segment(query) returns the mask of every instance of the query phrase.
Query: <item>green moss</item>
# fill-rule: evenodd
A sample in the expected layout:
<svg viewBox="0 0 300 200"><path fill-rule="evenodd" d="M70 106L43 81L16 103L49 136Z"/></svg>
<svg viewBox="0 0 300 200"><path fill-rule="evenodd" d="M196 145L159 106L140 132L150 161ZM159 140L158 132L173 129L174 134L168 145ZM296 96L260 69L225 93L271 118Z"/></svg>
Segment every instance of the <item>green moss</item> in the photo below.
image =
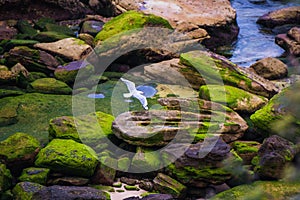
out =
<svg viewBox="0 0 300 200"><path fill-rule="evenodd" d="M31 182L37 183L43 185L45 185L47 181L49 173L50 173L50 169L44 168L39 168L32 167L24 169L21 175L18 179L19 181L24 182L26 181Z"/></svg>
<svg viewBox="0 0 300 200"><path fill-rule="evenodd" d="M44 32L40 32L36 34L33 38L33 39L38 41L41 42L54 42L62 39L69 38L70 36L55 32L50 31L46 31Z"/></svg>
<svg viewBox="0 0 300 200"><path fill-rule="evenodd" d="M104 25L102 30L97 34L95 38L95 42L102 41L103 41L112 36L125 31L142 28L148 26L158 26L167 28L171 29L172 28L168 21L160 17L151 14L149 15L143 14L142 12L132 11L128 11L114 18L108 22Z"/></svg>
<svg viewBox="0 0 300 200"><path fill-rule="evenodd" d="M127 190L129 190L133 191L133 190L137 191L141 190L136 186L126 185L123 187Z"/></svg>
<svg viewBox="0 0 300 200"><path fill-rule="evenodd" d="M61 81L57 80L53 78L43 78L35 80L31 83L30 84L28 90L30 91L43 93L50 94L70 94L72 93L72 89L65 83Z"/></svg>
<svg viewBox="0 0 300 200"><path fill-rule="evenodd" d="M55 32L63 35L74 36L75 36L74 32L68 27L67 26L59 25L52 23L46 23L45 26L45 30L51 32Z"/></svg>
<svg viewBox="0 0 300 200"><path fill-rule="evenodd" d="M46 24L55 24L55 20L51 18L43 17L39 18L41 19L37 19L39 20L35 22L35 26L39 29L44 31L45 29Z"/></svg>
<svg viewBox="0 0 300 200"><path fill-rule="evenodd" d="M12 135L5 140L1 142L0 141L0 146L1 152L0 150L0 155L4 157L7 162L11 162L25 157L33 154L40 148L40 144L38 140L30 135L23 133L18 132Z"/></svg>
<svg viewBox="0 0 300 200"><path fill-rule="evenodd" d="M240 153L257 153L259 149L259 144L261 144L255 141L236 141L234 142L233 143L233 147L235 151L239 154Z"/></svg>
<svg viewBox="0 0 300 200"><path fill-rule="evenodd" d="M164 174L160 173L158 173L158 175L153 179L154 187L155 189L162 193L170 194L174 197L178 198L182 198L185 196L186 188L185 186L176 180Z"/></svg>
<svg viewBox="0 0 300 200"><path fill-rule="evenodd" d="M28 21L24 20L19 20L17 23L17 27L20 32L24 34L28 34L28 35L32 36L36 34L37 34L37 30L33 28L31 24Z"/></svg>
<svg viewBox="0 0 300 200"><path fill-rule="evenodd" d="M121 188L122 187L122 183L120 182L115 182L114 184L113 182L113 187Z"/></svg>
<svg viewBox="0 0 300 200"><path fill-rule="evenodd" d="M12 176L9 169L7 169L5 164L0 163L0 197L1 195L1 194L10 188L12 184Z"/></svg>
<svg viewBox="0 0 300 200"><path fill-rule="evenodd" d="M254 183L246 185L241 185L220 193L210 199L213 200L251 200L257 200L255 199L266 200L273 199L280 200L289 199L289 197L292 197L300 193L300 183L293 183L278 181L258 181Z"/></svg>
<svg viewBox="0 0 300 200"><path fill-rule="evenodd" d="M11 49L17 46L26 46L33 47L34 43L35 44L39 42L35 40L24 40L14 39L10 39L12 40L8 40L3 46L3 47L7 52L10 48Z"/></svg>
<svg viewBox="0 0 300 200"><path fill-rule="evenodd" d="M246 85L250 90L252 87L252 80L246 76L238 73L234 71L227 69L229 68L224 68L219 71L219 72L221 76L222 77L225 84L234 86L238 87L242 84L246 84Z"/></svg>
<svg viewBox="0 0 300 200"><path fill-rule="evenodd" d="M135 155L132 159L131 168L136 170L145 171L151 171L159 169L162 163L161 164L161 159L159 153L156 152L151 149L139 147L137 148L137 152Z"/></svg>
<svg viewBox="0 0 300 200"><path fill-rule="evenodd" d="M129 157L122 157L124 158L119 158L118 161L117 166L118 164L118 170L121 171L128 171L129 167L130 167L131 161Z"/></svg>
<svg viewBox="0 0 300 200"><path fill-rule="evenodd" d="M97 156L95 152L89 147L83 144L78 143L72 140L58 139L54 139L44 148L40 151L36 158L35 165L39 167L45 167L50 169L56 172L61 172L66 174L85 177L89 177L93 175L97 164Z"/></svg>
<svg viewBox="0 0 300 200"><path fill-rule="evenodd" d="M272 98L270 100L267 105L266 105L262 108L261 109L256 111L255 113L250 116L250 118L254 125L263 131L264 131L265 135L267 136L272 133L272 123L273 123L277 120L282 120L283 118L283 116L279 114L275 108L276 107L278 102L278 97L279 99L280 95L279 93Z"/></svg>

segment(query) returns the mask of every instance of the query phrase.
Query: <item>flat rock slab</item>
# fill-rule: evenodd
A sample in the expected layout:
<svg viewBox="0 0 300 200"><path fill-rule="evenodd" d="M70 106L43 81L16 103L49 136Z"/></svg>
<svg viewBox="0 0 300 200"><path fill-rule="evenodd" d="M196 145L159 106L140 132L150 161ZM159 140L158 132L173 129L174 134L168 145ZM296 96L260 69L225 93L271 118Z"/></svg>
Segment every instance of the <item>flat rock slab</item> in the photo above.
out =
<svg viewBox="0 0 300 200"><path fill-rule="evenodd" d="M74 38L65 38L67 39L63 39L56 42L48 43L39 43L33 46L35 47L63 57L73 61L75 60L79 60L85 58L92 50L91 46L88 45L84 43L84 41Z"/></svg>
<svg viewBox="0 0 300 200"><path fill-rule="evenodd" d="M149 0L123 0L119 1L119 5L124 8L130 10L141 10L145 13L152 14L163 17L169 21L172 25L177 26L181 22L186 21L193 24L200 26L208 26L223 25L234 20L236 16L235 10L231 6L229 0L218 0L214 1L208 0L197 1L187 0L189 1L179 0L175 1L171 0L155 0L157 1Z"/></svg>
<svg viewBox="0 0 300 200"><path fill-rule="evenodd" d="M248 127L245 121L236 113L230 109L216 103L212 103L208 101L193 99L166 98L158 100L160 104L174 110L156 110L142 111L126 112L119 115L113 123L113 131L116 136L130 144L145 146L162 146L166 145L173 140L177 142L191 142L195 139L200 140L204 138L206 134L220 135L226 142L230 142L240 138Z"/></svg>

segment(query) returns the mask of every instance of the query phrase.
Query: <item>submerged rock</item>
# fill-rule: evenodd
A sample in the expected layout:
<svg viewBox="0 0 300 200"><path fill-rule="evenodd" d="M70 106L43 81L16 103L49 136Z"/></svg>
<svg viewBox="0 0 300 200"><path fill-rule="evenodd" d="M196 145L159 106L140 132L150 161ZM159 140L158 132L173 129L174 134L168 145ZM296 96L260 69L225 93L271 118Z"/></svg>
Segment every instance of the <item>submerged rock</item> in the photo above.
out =
<svg viewBox="0 0 300 200"><path fill-rule="evenodd" d="M200 87L199 94L200 98L202 98L206 100L210 100L219 103L224 104L235 111L243 113L253 113L257 110L264 106L268 101L268 99L260 96L255 95L238 88L230 86L224 85L226 86L216 85L205 85ZM212 97L209 96L211 95Z"/></svg>
<svg viewBox="0 0 300 200"><path fill-rule="evenodd" d="M89 147L83 144L78 143L72 140L60 139L53 139L48 145L39 152L35 161L35 165L39 167L45 167L50 169L56 172L61 172L65 174L73 175L83 177L91 177L94 173L97 163L97 156L95 152Z"/></svg>

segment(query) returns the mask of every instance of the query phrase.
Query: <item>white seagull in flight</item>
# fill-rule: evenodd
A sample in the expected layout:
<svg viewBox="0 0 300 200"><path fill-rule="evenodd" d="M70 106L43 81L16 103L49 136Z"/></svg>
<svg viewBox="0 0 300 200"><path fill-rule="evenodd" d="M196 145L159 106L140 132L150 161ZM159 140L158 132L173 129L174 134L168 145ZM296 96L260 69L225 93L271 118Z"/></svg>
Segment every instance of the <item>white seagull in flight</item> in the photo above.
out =
<svg viewBox="0 0 300 200"><path fill-rule="evenodd" d="M146 97L144 96L142 91L138 91L135 86L135 83L126 79L122 78L120 78L123 83L125 83L129 91L129 93L125 93L122 95L126 98L130 98L132 96L139 100L145 110L148 110L148 105Z"/></svg>

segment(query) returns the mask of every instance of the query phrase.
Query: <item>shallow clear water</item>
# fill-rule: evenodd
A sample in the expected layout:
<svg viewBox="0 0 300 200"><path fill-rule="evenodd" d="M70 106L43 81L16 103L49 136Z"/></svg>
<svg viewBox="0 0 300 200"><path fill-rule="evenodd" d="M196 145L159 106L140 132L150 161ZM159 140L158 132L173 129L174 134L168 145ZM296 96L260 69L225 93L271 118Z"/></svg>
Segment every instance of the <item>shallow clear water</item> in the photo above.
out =
<svg viewBox="0 0 300 200"><path fill-rule="evenodd" d="M275 44L275 37L279 30L271 30L263 27L258 24L256 24L256 20L261 16L271 11L286 7L295 6L300 6L300 0L285 0L277 1L267 0L266 3L259 4L255 4L251 3L247 0L231 0L232 6L236 9L237 15L237 23L240 28L240 32L237 41L233 47L232 52L232 57L229 59L233 62L242 66L249 66L257 60L262 58L269 57L278 57L284 53L284 50Z"/></svg>

